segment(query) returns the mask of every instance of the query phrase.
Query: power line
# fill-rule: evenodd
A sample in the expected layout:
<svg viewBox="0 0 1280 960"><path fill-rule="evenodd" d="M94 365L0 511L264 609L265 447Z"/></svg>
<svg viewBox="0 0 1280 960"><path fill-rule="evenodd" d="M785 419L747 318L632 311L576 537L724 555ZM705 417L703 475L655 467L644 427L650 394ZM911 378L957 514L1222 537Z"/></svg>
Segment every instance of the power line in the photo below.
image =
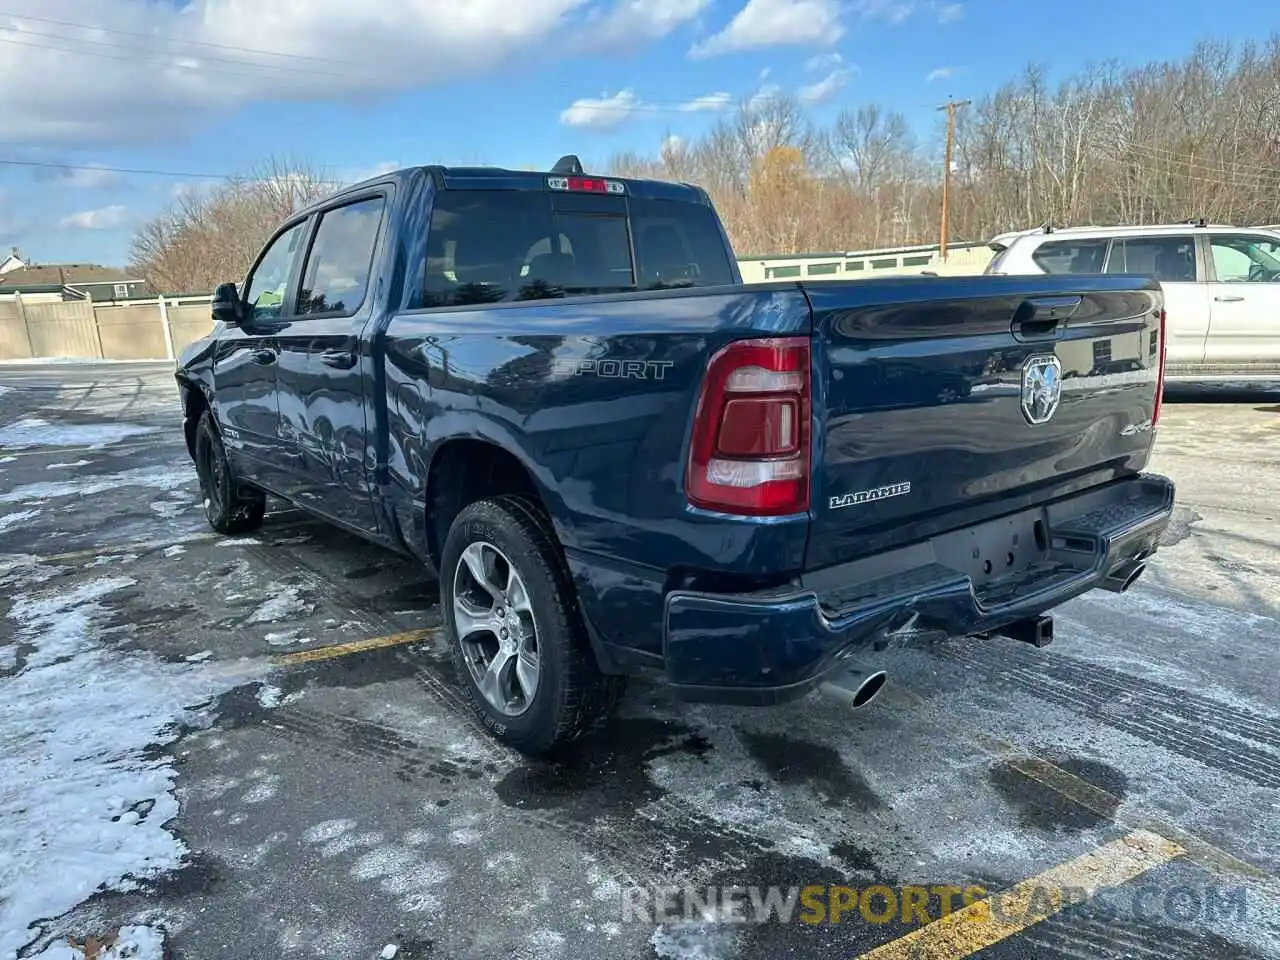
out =
<svg viewBox="0 0 1280 960"><path fill-rule="evenodd" d="M156 34L110 28L99 25L80 23L5 11L0 11L0 17L5 17L79 29L92 30L104 33L153 40L163 40L169 42L229 51L319 62L345 66L360 66L360 64L349 61L257 48L178 38L168 34Z"/></svg>

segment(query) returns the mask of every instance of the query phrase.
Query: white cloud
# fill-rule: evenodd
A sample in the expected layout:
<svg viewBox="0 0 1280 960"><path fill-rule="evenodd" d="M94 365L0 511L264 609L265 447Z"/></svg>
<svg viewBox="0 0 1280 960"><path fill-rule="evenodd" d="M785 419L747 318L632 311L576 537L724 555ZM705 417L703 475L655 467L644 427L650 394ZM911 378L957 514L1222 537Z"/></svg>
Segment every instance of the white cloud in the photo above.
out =
<svg viewBox="0 0 1280 960"><path fill-rule="evenodd" d="M105 168L100 164L86 164L78 167L58 167L37 172L37 179L51 180L59 185L82 188L100 188L115 185L120 179L118 174Z"/></svg>
<svg viewBox="0 0 1280 960"><path fill-rule="evenodd" d="M695 98L682 104L677 108L683 112L711 112L724 109L731 104L733 98L732 94L725 92L718 92Z"/></svg>
<svg viewBox="0 0 1280 960"><path fill-rule="evenodd" d="M623 89L613 95L605 94L599 98L583 98L575 101L560 114L561 122L568 126L583 128L606 129L620 125L644 108L632 89Z"/></svg>
<svg viewBox="0 0 1280 960"><path fill-rule="evenodd" d="M611 95L606 92L599 98L580 98L560 113L561 122L568 126L582 128L609 129L618 126L642 113L666 112L671 109L669 105L659 110L655 105L646 103L639 98L632 89L628 88ZM713 112L725 109L733 103L733 95L727 92L713 92L678 104L674 109L679 112L690 113Z"/></svg>
<svg viewBox="0 0 1280 960"><path fill-rule="evenodd" d="M822 104L832 99L848 82L853 73L850 68L838 67L821 80L813 84L801 87L797 93L797 97L801 102L813 105Z"/></svg>
<svg viewBox="0 0 1280 960"><path fill-rule="evenodd" d="M744 108L748 111L754 111L766 106L769 102L782 96L782 87L772 83L767 83L762 85L754 95L746 103Z"/></svg>
<svg viewBox="0 0 1280 960"><path fill-rule="evenodd" d="M883 20L892 25L898 25L910 17L915 8L915 0L859 0L856 7L857 11L862 17L872 20Z"/></svg>
<svg viewBox="0 0 1280 960"><path fill-rule="evenodd" d="M940 80L952 78L959 72L959 68L951 66L942 66L930 71L926 77L926 82L931 83Z"/></svg>
<svg viewBox="0 0 1280 960"><path fill-rule="evenodd" d="M169 140L251 102L333 99L405 90L487 73L530 51L558 55L568 50L562 39L581 22L592 0L466 0L403 0L399 3L354 4L346 0L254 0L188 0L184 3L145 3L134 0L45 0L29 7L32 15L82 25L72 27L9 15L0 16L8 43L0 44L0 88L22 91L5 103L5 134L14 141L75 143L136 142L141 135ZM697 0L658 0L663 15L644 13L642 36L652 37L657 23L697 4Z"/></svg>
<svg viewBox="0 0 1280 960"><path fill-rule="evenodd" d="M722 31L691 48L690 57L703 58L775 45L817 45L828 46L835 43L845 32L841 21L841 3L836 0L750 0Z"/></svg>
<svg viewBox="0 0 1280 960"><path fill-rule="evenodd" d="M937 7L937 16L939 24L946 24L954 22L962 18L964 14L964 7L962 3L958 2L944 3Z"/></svg>
<svg viewBox="0 0 1280 960"><path fill-rule="evenodd" d="M122 205L110 205L101 208L74 213L62 218L59 226L69 229L96 230L111 229L124 225L127 215L127 208Z"/></svg>
<svg viewBox="0 0 1280 960"><path fill-rule="evenodd" d="M762 83L770 77L772 73L772 68L767 66L760 71L758 77L758 81Z"/></svg>
<svg viewBox="0 0 1280 960"><path fill-rule="evenodd" d="M662 38L699 16L710 4L711 0L619 0L609 12L600 11L590 14L581 37L581 46L595 50L634 49L638 44Z"/></svg>
<svg viewBox="0 0 1280 960"><path fill-rule="evenodd" d="M804 71L811 72L834 69L842 65L844 61L842 55L837 52L832 52L814 55L804 63Z"/></svg>

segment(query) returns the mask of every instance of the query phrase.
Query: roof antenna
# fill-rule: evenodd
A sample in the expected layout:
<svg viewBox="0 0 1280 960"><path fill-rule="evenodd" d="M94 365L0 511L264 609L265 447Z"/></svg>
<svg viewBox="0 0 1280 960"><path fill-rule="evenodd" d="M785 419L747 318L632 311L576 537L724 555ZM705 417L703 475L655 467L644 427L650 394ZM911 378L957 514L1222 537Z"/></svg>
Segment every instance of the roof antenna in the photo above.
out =
<svg viewBox="0 0 1280 960"><path fill-rule="evenodd" d="M565 155L558 160L550 172L559 175L575 176L584 174L582 165L579 159L576 155Z"/></svg>

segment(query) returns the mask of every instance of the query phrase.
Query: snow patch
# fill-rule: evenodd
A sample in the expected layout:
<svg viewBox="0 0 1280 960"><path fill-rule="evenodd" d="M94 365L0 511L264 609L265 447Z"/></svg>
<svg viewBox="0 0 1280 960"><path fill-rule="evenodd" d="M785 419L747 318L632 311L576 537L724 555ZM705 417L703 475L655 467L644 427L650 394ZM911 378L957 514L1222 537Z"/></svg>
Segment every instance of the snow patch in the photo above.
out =
<svg viewBox="0 0 1280 960"><path fill-rule="evenodd" d="M11 956L31 939L30 926L47 918L60 916L101 889L136 889L136 882L178 867L188 848L163 826L179 814L174 790L177 774L171 763L148 748L173 739L179 724L196 722L188 705L205 703L223 692L235 681L185 664L166 664L147 654L105 647L96 625L106 612L105 601L112 593L135 584L131 577L104 577L49 596L15 595L8 615L16 624L13 641L28 650L23 666L0 685L0 956ZM135 958L158 957L159 939L134 929ZM44 957L77 957L77 953L54 953Z"/></svg>
<svg viewBox="0 0 1280 960"><path fill-rule="evenodd" d="M61 463L53 463L46 465L46 470L65 469L69 469L89 465L94 461L83 459L71 462Z"/></svg>
<svg viewBox="0 0 1280 960"><path fill-rule="evenodd" d="M66 944L53 944L36 956L33 960L165 960L164 933L150 926L133 925L121 927L118 935L111 944L92 953L85 947Z"/></svg>
<svg viewBox="0 0 1280 960"><path fill-rule="evenodd" d="M264 638L267 644L271 646L285 646L297 643L302 643L309 642L312 638L300 636L301 631L296 629L276 632L268 632Z"/></svg>
<svg viewBox="0 0 1280 960"><path fill-rule="evenodd" d="M28 418L0 427L0 448L21 448L43 446L81 446L96 450L129 437L157 432L157 427L118 423L88 424L52 424L37 418Z"/></svg>
<svg viewBox="0 0 1280 960"><path fill-rule="evenodd" d="M334 839L355 829L357 825L357 821L350 819L333 819L316 824L306 830L301 837L304 841L312 844L323 843Z"/></svg>
<svg viewBox="0 0 1280 960"><path fill-rule="evenodd" d="M262 542L255 538L249 537L245 538L238 538L224 539L217 542L216 546L220 548L223 547L258 544ZM209 507L209 502L206 498L204 502L204 506Z"/></svg>
<svg viewBox="0 0 1280 960"><path fill-rule="evenodd" d="M190 505L187 501L171 499L153 502L148 506L160 519L173 519L188 509Z"/></svg>
<svg viewBox="0 0 1280 960"><path fill-rule="evenodd" d="M0 531L6 530L38 516L42 512L38 509L27 509L0 516Z"/></svg>
<svg viewBox="0 0 1280 960"><path fill-rule="evenodd" d="M186 548L180 544L175 544L166 548L163 552L163 557L170 558L178 556L186 552Z"/></svg>
<svg viewBox="0 0 1280 960"><path fill-rule="evenodd" d="M292 616L305 616L311 613L313 605L303 600L297 587L272 584L266 589L279 591L276 595L262 603L246 620L246 624L275 622Z"/></svg>
<svg viewBox="0 0 1280 960"><path fill-rule="evenodd" d="M186 662L193 663L198 663L203 662L213 657L213 651L207 649L188 656L184 658Z"/></svg>
<svg viewBox="0 0 1280 960"><path fill-rule="evenodd" d="M124 485L167 490L194 483L196 478L190 466L171 466L159 468L151 467L134 469L115 474L63 481L43 482L24 485L0 494L0 503L17 503L47 500L73 496L84 497L118 489Z"/></svg>

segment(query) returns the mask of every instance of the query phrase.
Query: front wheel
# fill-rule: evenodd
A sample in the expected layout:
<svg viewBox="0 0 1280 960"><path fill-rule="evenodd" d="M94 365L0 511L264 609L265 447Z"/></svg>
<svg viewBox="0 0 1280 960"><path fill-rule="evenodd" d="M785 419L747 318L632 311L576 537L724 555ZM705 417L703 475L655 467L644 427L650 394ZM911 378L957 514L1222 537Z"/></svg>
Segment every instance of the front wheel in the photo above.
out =
<svg viewBox="0 0 1280 960"><path fill-rule="evenodd" d="M216 430L210 411L206 410L201 416L195 433L195 463L200 482L208 522L215 531L225 534L243 533L256 529L262 525L265 513L266 497L262 491L242 486L233 475L222 441Z"/></svg>
<svg viewBox="0 0 1280 960"><path fill-rule="evenodd" d="M533 757L544 754L558 744L575 739L606 719L621 697L625 680L600 673L579 616L573 590L545 515L529 499L513 496L501 496L468 505L453 522L442 550L440 579L444 620L455 663L472 708L494 737Z"/></svg>

